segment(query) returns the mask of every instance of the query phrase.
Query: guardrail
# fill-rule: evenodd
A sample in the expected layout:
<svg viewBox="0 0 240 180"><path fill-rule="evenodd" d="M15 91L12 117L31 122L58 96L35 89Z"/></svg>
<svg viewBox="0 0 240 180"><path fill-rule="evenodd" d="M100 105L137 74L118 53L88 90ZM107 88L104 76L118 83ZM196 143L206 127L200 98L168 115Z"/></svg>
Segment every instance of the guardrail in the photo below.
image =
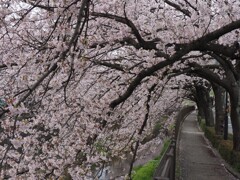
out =
<svg viewBox="0 0 240 180"><path fill-rule="evenodd" d="M194 106L187 106L183 108L182 108L176 117L175 126L175 130L171 139L171 143L170 144L164 153L156 170L154 174L154 180L175 180L176 159L176 146L179 134L179 132L181 125L183 121L195 108Z"/></svg>

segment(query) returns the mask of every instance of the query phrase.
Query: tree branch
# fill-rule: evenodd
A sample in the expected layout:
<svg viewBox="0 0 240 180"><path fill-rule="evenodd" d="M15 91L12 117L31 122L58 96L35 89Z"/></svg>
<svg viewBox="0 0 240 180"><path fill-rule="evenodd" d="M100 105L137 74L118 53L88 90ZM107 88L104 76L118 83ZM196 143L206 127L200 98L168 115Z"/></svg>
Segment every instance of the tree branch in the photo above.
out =
<svg viewBox="0 0 240 180"><path fill-rule="evenodd" d="M199 76L209 81L209 82L213 82L225 88L225 89L229 89L230 87L228 81L225 79L220 79L219 76L214 73L208 69L201 67L202 66L196 63L191 63L191 66L195 68L192 72L197 74Z"/></svg>
<svg viewBox="0 0 240 180"><path fill-rule="evenodd" d="M123 17L107 13L92 12L91 14L92 16L106 18L111 19L126 25L131 28L131 29L139 44L139 45L145 49L149 50L153 49L157 49L156 47L156 43L157 39L150 41L145 41L140 34L137 28L132 21L127 18L128 17Z"/></svg>
<svg viewBox="0 0 240 180"><path fill-rule="evenodd" d="M151 96L152 90L153 92L156 86L156 84L153 84L151 88L148 89L148 94L146 104L146 109L147 111L145 115L144 120L140 129L138 133L140 135L142 135L143 132L148 120L150 107L149 103L151 99ZM139 145L140 141L138 140L136 143L134 151L132 160L131 162L129 171L128 175L131 179L131 177L133 166L134 163L136 158L137 152Z"/></svg>
<svg viewBox="0 0 240 180"><path fill-rule="evenodd" d="M165 3L172 7L181 12L185 15L189 17L191 17L191 12L186 9L182 9L179 5L172 2L168 0L164 0Z"/></svg>
<svg viewBox="0 0 240 180"><path fill-rule="evenodd" d="M238 50L234 45L232 46L227 46L214 43L210 43L205 45L204 45L202 50L208 50L214 52L216 54L220 54L221 56L221 54L232 59L240 58L239 57L239 55L237 55Z"/></svg>
<svg viewBox="0 0 240 180"><path fill-rule="evenodd" d="M128 87L126 91L121 96L110 103L110 107L113 108L114 108L119 104L125 101L133 92L140 83L141 85L141 82L145 77L150 76L156 72L157 71L167 66L172 64L183 57L186 54L192 50L190 49L194 46L190 47L189 45L189 47L181 51L176 52L173 56L168 59L164 61L159 62L158 64L154 65L151 67L145 70L142 70L131 83Z"/></svg>
<svg viewBox="0 0 240 180"><path fill-rule="evenodd" d="M113 63L103 62L93 61L94 64L102 65L103 66L113 69L124 72L124 68L119 64Z"/></svg>
<svg viewBox="0 0 240 180"><path fill-rule="evenodd" d="M239 79L239 75L235 69L234 70L233 64L223 57L221 57L221 56L214 53L209 54L214 58L221 64L227 75L228 76L235 79Z"/></svg>
<svg viewBox="0 0 240 180"><path fill-rule="evenodd" d="M179 60L185 55L191 51L193 50L197 50L201 49L203 45L220 37L225 34L230 32L233 30L240 28L240 19L238 20L230 23L206 35L190 43L189 43L182 49L173 54L171 57L152 66L151 67L141 71L130 84L125 92L116 99L111 102L110 105L111 108L114 108L119 104L123 102L128 98L130 97L133 92L145 77L150 76L156 72L157 71L169 65L170 65Z"/></svg>
<svg viewBox="0 0 240 180"><path fill-rule="evenodd" d="M39 4L41 1L42 0L40 0L37 2L33 2L25 0L22 0L23 2L31 5L31 7L32 5L34 9L36 7L50 12L54 12L55 7L47 6Z"/></svg>
<svg viewBox="0 0 240 180"><path fill-rule="evenodd" d="M197 12L198 12L198 9L195 7L190 3L186 0L184 0L186 4L188 4L191 8Z"/></svg>
<svg viewBox="0 0 240 180"><path fill-rule="evenodd" d="M46 77L48 77L49 74L57 69L57 63L56 63L44 74L43 75L29 90L27 94L26 94L20 99L16 105L17 106L18 106L27 99L28 96L31 95L32 92L43 82Z"/></svg>

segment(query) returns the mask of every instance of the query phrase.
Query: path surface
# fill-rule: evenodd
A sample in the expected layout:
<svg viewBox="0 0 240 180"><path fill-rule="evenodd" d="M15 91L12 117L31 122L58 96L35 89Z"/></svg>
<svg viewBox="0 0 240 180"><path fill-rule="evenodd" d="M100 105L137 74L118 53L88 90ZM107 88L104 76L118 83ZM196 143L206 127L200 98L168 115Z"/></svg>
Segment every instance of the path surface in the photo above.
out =
<svg viewBox="0 0 240 180"><path fill-rule="evenodd" d="M216 156L207 142L204 138L203 132L199 130L196 119L196 113L194 112L188 116L185 120L182 126L182 130L180 134L179 156L180 164L181 180L236 180L224 167L221 163L222 160Z"/></svg>

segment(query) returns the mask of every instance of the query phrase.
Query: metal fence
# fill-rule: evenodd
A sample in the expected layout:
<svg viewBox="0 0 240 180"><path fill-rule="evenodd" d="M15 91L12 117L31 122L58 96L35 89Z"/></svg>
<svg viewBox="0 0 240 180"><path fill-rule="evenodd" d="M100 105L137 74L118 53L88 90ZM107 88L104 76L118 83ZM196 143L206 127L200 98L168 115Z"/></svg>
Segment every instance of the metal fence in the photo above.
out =
<svg viewBox="0 0 240 180"><path fill-rule="evenodd" d="M175 130L171 139L171 143L170 144L164 153L156 170L154 174L154 180L175 180L176 159L176 149L178 137L181 125L183 121L195 108L194 106L187 106L183 108L182 108L178 114L176 118L175 126Z"/></svg>

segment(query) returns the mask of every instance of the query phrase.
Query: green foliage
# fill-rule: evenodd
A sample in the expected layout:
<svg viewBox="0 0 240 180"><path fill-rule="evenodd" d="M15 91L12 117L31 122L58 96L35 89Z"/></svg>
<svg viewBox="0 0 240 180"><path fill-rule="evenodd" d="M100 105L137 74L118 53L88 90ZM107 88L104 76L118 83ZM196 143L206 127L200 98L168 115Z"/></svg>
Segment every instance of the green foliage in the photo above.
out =
<svg viewBox="0 0 240 180"><path fill-rule="evenodd" d="M164 154L171 142L169 139L165 141L164 144L164 145L159 156L154 159L160 160Z"/></svg>
<svg viewBox="0 0 240 180"><path fill-rule="evenodd" d="M204 131L205 135L209 140L212 144L214 148L216 148L224 160L230 164L236 171L240 172L240 152L237 152L233 151L233 143L232 138L233 138L231 134L228 135L228 140L224 140L222 136L219 136L215 134L215 129L212 127L206 127L204 123L199 124Z"/></svg>
<svg viewBox="0 0 240 180"><path fill-rule="evenodd" d="M171 124L169 127L169 131L172 133L174 131L175 127L175 123Z"/></svg>
<svg viewBox="0 0 240 180"><path fill-rule="evenodd" d="M238 152L232 151L232 163L234 168L239 172L240 172L240 152Z"/></svg>
<svg viewBox="0 0 240 180"><path fill-rule="evenodd" d="M158 134L159 134L161 129L162 129L162 123L158 122L157 122L154 127L152 133L155 138Z"/></svg>
<svg viewBox="0 0 240 180"><path fill-rule="evenodd" d="M139 170L144 166L142 165L137 165L139 166L135 166L134 169L135 172Z"/></svg>
<svg viewBox="0 0 240 180"><path fill-rule="evenodd" d="M215 131L214 127L205 127L205 135L210 141L215 148L218 148L221 138L221 137L216 135L215 132Z"/></svg>
<svg viewBox="0 0 240 180"><path fill-rule="evenodd" d="M142 167L137 170L135 175L133 176L133 180L152 180L153 175L156 168L159 162L159 160L152 160L150 161Z"/></svg>
<svg viewBox="0 0 240 180"><path fill-rule="evenodd" d="M218 150L221 155L225 160L231 164L232 158L232 152L233 146L232 141L228 140L221 140L218 145Z"/></svg>
<svg viewBox="0 0 240 180"><path fill-rule="evenodd" d="M198 122L201 124L199 124L202 130L205 132L206 128L206 124L205 124L203 119L199 116L196 118L198 118Z"/></svg>
<svg viewBox="0 0 240 180"><path fill-rule="evenodd" d="M140 166L134 167L133 178L133 180L152 180L152 178L154 174L155 170L157 167L163 155L167 149L170 144L170 140L166 140L159 156L158 156L153 160L149 161L149 162L142 166Z"/></svg>

